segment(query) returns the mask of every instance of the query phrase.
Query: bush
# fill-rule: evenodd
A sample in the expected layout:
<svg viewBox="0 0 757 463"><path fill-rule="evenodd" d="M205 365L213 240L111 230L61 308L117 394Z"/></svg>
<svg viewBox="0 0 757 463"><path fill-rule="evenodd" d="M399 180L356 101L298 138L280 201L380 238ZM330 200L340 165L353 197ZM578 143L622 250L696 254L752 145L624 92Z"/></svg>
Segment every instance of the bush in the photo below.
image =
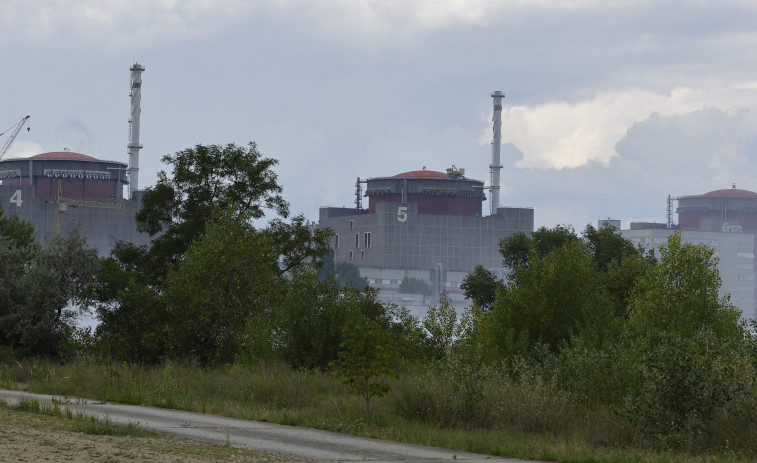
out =
<svg viewBox="0 0 757 463"><path fill-rule="evenodd" d="M429 284L425 281L421 279L410 277L405 277L400 283L398 290L399 293L410 294L421 294L425 296L431 296L433 291Z"/></svg>
<svg viewBox="0 0 757 463"><path fill-rule="evenodd" d="M754 364L742 344L716 337L711 330L703 330L692 338L670 337L649 347L625 405L624 411L629 420L644 434L667 445L688 447L701 438L705 428L715 416L715 412L735 400L753 396L756 383Z"/></svg>

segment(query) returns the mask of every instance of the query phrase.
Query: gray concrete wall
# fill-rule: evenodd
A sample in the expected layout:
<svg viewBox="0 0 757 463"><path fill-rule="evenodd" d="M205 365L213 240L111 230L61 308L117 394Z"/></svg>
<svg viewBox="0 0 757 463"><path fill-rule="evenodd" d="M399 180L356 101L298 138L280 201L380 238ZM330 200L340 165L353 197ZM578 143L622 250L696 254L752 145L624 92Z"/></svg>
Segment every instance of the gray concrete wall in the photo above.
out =
<svg viewBox="0 0 757 463"><path fill-rule="evenodd" d="M150 236L136 231L135 215L141 206L141 193L133 200L107 201L77 201L63 206L59 212L61 233L65 235L78 228L81 234L87 237L87 242L89 246L97 249L101 256L107 256L116 242L120 240L140 245L150 244ZM0 185L0 203L5 214L15 214L34 225L36 238L43 246L54 237L56 232L56 210L59 206L48 200L35 198L31 186Z"/></svg>
<svg viewBox="0 0 757 463"><path fill-rule="evenodd" d="M497 215L483 217L418 214L416 204L390 203L378 203L375 214L361 214L347 208L321 208L319 226L332 228L337 236L332 241L336 261L350 261L361 267L416 270L433 269L440 263L445 270L471 272L477 264L494 271L502 270L502 258L497 249L500 239L519 231L530 234L533 229L533 208L500 208Z"/></svg>

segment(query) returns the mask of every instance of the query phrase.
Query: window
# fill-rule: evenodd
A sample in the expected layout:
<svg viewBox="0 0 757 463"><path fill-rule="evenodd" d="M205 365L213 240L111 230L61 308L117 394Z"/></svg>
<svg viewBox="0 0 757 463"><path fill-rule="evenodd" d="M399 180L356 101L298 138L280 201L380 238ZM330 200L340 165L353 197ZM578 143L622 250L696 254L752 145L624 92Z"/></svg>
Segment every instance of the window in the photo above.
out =
<svg viewBox="0 0 757 463"><path fill-rule="evenodd" d="M738 254L737 254L739 258L754 258L754 253L752 252L738 252Z"/></svg>
<svg viewBox="0 0 757 463"><path fill-rule="evenodd" d="M349 223L349 228L351 231L354 227L354 220L350 220Z"/></svg>
<svg viewBox="0 0 757 463"><path fill-rule="evenodd" d="M353 259L353 251L349 251L349 258L351 262Z"/></svg>
<svg viewBox="0 0 757 463"><path fill-rule="evenodd" d="M359 248L359 233L356 233L355 236L355 247L358 248Z"/></svg>
<svg viewBox="0 0 757 463"><path fill-rule="evenodd" d="M364 260L365 258L365 250L361 250L361 259Z"/></svg>
<svg viewBox="0 0 757 463"><path fill-rule="evenodd" d="M337 233L335 236L335 247L334 247L337 251L339 248L339 236Z"/></svg>
<svg viewBox="0 0 757 463"><path fill-rule="evenodd" d="M372 233L370 232L365 232L364 235L364 248L366 248L366 249L371 247L371 237Z"/></svg>

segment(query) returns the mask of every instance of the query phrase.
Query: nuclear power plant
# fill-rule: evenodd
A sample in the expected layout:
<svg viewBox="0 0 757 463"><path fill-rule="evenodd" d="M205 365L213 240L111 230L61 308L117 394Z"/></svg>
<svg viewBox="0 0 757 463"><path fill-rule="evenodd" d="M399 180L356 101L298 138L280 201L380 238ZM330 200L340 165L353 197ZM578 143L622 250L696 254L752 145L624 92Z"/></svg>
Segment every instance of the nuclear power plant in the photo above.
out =
<svg viewBox="0 0 757 463"><path fill-rule="evenodd" d="M740 309L744 319L757 319L757 288L755 284L755 256L757 240L757 193L737 188L735 184L731 188L717 190L702 194L667 198L667 223L631 222L629 230L622 230L621 234L636 244L648 249L656 250L667 242L667 238L674 233L680 233L684 242L706 246L714 251L718 261L718 269L722 280L721 295L730 297L730 302ZM673 204L677 200L678 223L673 222Z"/></svg>
<svg viewBox="0 0 757 463"><path fill-rule="evenodd" d="M141 205L142 192L138 188L139 151L142 147L139 142L139 130L141 107L141 73L146 69L136 62L130 69L130 90L131 112L129 119L129 165L119 161L99 159L86 154L63 151L43 153L27 158L0 159L0 202L5 214L15 214L20 218L34 224L36 240L45 246L56 234L66 235L76 229L87 238L89 246L97 249L101 255L108 255L116 241L122 240L140 245L149 243L150 236L136 231L135 215ZM128 199L124 194L125 187L129 187ZM7 143L11 143L16 131Z"/></svg>
<svg viewBox="0 0 757 463"><path fill-rule="evenodd" d="M423 306L430 302L419 295L402 294L397 291L403 278L417 278L427 282L436 297L443 291L458 305L466 305L460 286L461 280L478 265L502 275L502 257L499 252L499 240L516 232L532 233L534 224L534 209L529 207L499 207L501 109L502 92L494 92L492 156L490 166L491 184L486 188L483 181L466 178L464 169L451 166L442 172L424 168L387 176L358 179L355 186L355 207L321 207L319 225L331 228L335 234L332 245L336 262L352 262L379 292L381 300L407 306ZM489 215L482 213L487 188L491 194ZM368 197L368 208L364 209L362 203L364 197Z"/></svg>

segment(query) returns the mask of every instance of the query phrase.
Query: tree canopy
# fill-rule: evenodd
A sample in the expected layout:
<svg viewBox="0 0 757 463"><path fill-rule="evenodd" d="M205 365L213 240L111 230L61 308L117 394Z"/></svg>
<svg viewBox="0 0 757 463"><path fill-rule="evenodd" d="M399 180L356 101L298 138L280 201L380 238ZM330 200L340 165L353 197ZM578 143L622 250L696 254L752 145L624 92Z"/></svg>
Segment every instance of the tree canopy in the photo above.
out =
<svg viewBox="0 0 757 463"><path fill-rule="evenodd" d="M283 218L289 216L289 204L281 197L282 189L277 182L277 176L272 169L277 163L275 159L263 157L253 141L246 146L239 146L235 144L219 145L199 145L163 157L162 161L173 168L170 175L164 171L159 172L156 185L146 189L142 202L142 207L136 216L139 231L146 232L155 237L151 252L171 262L178 258L196 238L203 233L205 224L216 208L224 209L233 208L235 212L256 219L263 217L267 208Z"/></svg>
<svg viewBox="0 0 757 463"><path fill-rule="evenodd" d="M463 291L466 298L470 300L482 310L491 310L494 303L497 290L503 286L502 282L498 279L494 273L486 269L482 265L477 265L472 272L465 277L461 283L460 287Z"/></svg>
<svg viewBox="0 0 757 463"><path fill-rule="evenodd" d="M253 318L270 315L287 291L286 279L304 267L318 266L329 249L330 231L313 226L300 216L285 220L289 212L272 168L277 161L262 156L253 142L245 147L234 145L199 145L162 158L172 169L171 173L161 172L156 186L145 191L142 208L137 214L138 228L156 237L148 248L122 243L117 245L90 289L101 320L95 335L104 352L121 358L152 362L168 357L191 357L204 363L229 362L241 351ZM253 223L264 216L266 209L278 215L264 227L256 228Z"/></svg>

